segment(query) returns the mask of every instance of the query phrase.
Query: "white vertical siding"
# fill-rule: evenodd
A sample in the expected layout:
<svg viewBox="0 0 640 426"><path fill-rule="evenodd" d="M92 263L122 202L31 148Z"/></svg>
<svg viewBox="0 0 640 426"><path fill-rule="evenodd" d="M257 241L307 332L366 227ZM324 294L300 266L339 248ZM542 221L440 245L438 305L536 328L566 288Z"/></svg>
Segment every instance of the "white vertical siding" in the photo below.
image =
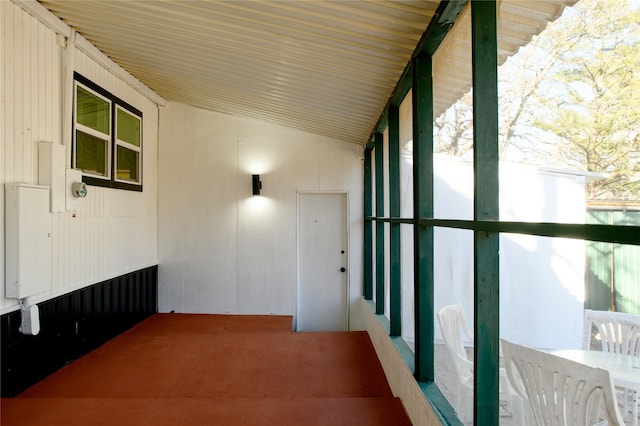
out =
<svg viewBox="0 0 640 426"><path fill-rule="evenodd" d="M3 181L37 183L37 145L37 141L51 141L60 143L60 95L50 88L58 86L61 76L60 55L61 49L56 42L56 34L21 9L8 2L2 2L0 8L2 39L2 59L4 71L2 82L3 126L2 131L3 143Z"/></svg>
<svg viewBox="0 0 640 426"><path fill-rule="evenodd" d="M70 140L63 140L63 89L66 49L72 49L74 69L99 85L143 112L143 193L89 186L87 198L76 202L76 210L52 214L52 259L51 290L36 297L41 300L157 263L157 166L158 114L156 105L108 70L69 43L65 49L62 36L12 2L2 1L0 5L0 56L2 63L0 94L0 178L1 182L0 217L4 223L4 182L38 183L38 142L64 143L67 147L67 157L70 152ZM4 268L3 261L0 265L2 280L0 292L0 313L15 309L18 300L4 298ZM0 253L4 258L4 244L1 244ZM70 158L66 158L64 168L69 166Z"/></svg>
<svg viewBox="0 0 640 426"><path fill-rule="evenodd" d="M1 152L0 157L0 177L2 184L0 188L0 221L4 223L4 183L18 182L38 184L38 142L45 141L60 143L61 133L61 104L59 90L61 78L61 49L56 42L56 34L11 2L0 2L0 29L1 33L0 54L3 72L0 85L0 112L2 119L0 129ZM0 262L0 271L3 285L0 291L0 309L14 305L16 301L4 299L4 262ZM4 242L0 247L0 253L4 259ZM4 224L2 231L4 241Z"/></svg>
<svg viewBox="0 0 640 426"><path fill-rule="evenodd" d="M161 109L159 185L159 302L161 311L220 313L257 313L294 314L296 309L297 265L297 190L350 191L350 264L351 300L353 304L361 295L362 267L362 147L309 133L267 124L259 121L232 117L178 104L172 103ZM258 172L263 182L262 197L251 196L251 176Z"/></svg>

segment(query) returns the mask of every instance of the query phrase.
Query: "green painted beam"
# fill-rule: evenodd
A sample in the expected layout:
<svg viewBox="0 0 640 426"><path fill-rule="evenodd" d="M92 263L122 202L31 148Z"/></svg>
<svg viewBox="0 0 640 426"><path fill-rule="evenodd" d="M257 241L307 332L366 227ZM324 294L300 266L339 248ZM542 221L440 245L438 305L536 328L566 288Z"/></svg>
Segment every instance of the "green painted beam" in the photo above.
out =
<svg viewBox="0 0 640 426"><path fill-rule="evenodd" d="M478 221L435 219L424 218L417 221L422 226L430 226L472 230L491 233L502 233L532 235L551 237L577 239L589 241L636 245L640 245L640 227L636 226L612 225L586 224L546 223L522 222ZM395 219L404 223L412 222L412 219Z"/></svg>
<svg viewBox="0 0 640 426"><path fill-rule="evenodd" d="M588 241L614 243L628 245L640 245L640 227L636 226L618 225L586 224L551 223L545 222L519 222L497 221L490 220L486 221L480 221L421 218L416 221L421 227L440 227L471 230L485 232L531 235L550 237L578 239ZM415 224L416 222L413 218L392 218L386 217L378 218L370 216L365 216L365 220L374 221L381 221L390 223Z"/></svg>
<svg viewBox="0 0 640 426"><path fill-rule="evenodd" d="M497 33L497 10L495 0L473 0L471 4L472 64L473 90L474 156L475 189L474 194L474 220L499 220L498 133ZM474 423L480 425L499 425L499 287L499 233L474 231L474 295L475 299L474 320L474 339L476 343L474 350Z"/></svg>
<svg viewBox="0 0 640 426"><path fill-rule="evenodd" d="M452 426L464 426L464 424L458 417L450 402L435 383L431 382L420 382L418 384L423 393L427 398L441 425Z"/></svg>
<svg viewBox="0 0 640 426"><path fill-rule="evenodd" d="M405 68L392 93L383 112L380 117L376 125L375 130L377 132L383 132L388 125L389 110L392 105L400 105L413 85L412 84L413 71L411 62L405 67Z"/></svg>
<svg viewBox="0 0 640 426"><path fill-rule="evenodd" d="M376 314L383 314L385 303L384 283L385 269L385 260L384 253L385 249L384 226L384 222L376 221L376 270L375 287L376 309ZM384 190L383 157L383 133L377 133L374 135L375 141L375 178L376 200L376 216L380 217L384 216Z"/></svg>
<svg viewBox="0 0 640 426"><path fill-rule="evenodd" d="M455 22L464 7L468 2L468 0L443 0L439 5L429 25L418 43L413 55L416 56L422 54L433 56Z"/></svg>
<svg viewBox="0 0 640 426"><path fill-rule="evenodd" d="M414 217L433 218L433 103L432 64L431 57L427 55L419 55L413 59L413 88L412 92L413 138L413 187ZM434 382L434 240L433 227L414 226L414 293L415 315L415 376L418 381Z"/></svg>
<svg viewBox="0 0 640 426"><path fill-rule="evenodd" d="M400 223L391 222L390 225L390 291L389 295L390 299L390 336L401 336L402 332L401 273L401 236ZM399 120L399 107L396 105L391 105L388 110L389 146L389 213L391 217L400 217L401 201L400 165Z"/></svg>
<svg viewBox="0 0 640 426"><path fill-rule="evenodd" d="M365 149L367 149L371 150L375 148L375 137L374 137L377 130L371 135L371 136L369 140L365 146ZM386 111L385 112L386 114Z"/></svg>
<svg viewBox="0 0 640 426"><path fill-rule="evenodd" d="M439 5L434 15L413 52L413 58L422 54L433 55L441 43L466 4L469 0L444 0ZM390 105L400 105L413 85L413 61L409 61L390 96L388 101L374 128L374 133L383 131L387 125L388 110ZM367 145L368 149L374 147L373 135Z"/></svg>
<svg viewBox="0 0 640 426"><path fill-rule="evenodd" d="M364 154L364 176L363 180L364 188L364 214L365 218L364 224L364 243L363 254L364 258L363 285L363 295L366 300L371 300L373 297L373 258L372 247L373 243L372 239L373 231L372 229L373 225L372 221L365 219L372 215L372 204L373 200L372 195L372 162L370 149L365 149Z"/></svg>

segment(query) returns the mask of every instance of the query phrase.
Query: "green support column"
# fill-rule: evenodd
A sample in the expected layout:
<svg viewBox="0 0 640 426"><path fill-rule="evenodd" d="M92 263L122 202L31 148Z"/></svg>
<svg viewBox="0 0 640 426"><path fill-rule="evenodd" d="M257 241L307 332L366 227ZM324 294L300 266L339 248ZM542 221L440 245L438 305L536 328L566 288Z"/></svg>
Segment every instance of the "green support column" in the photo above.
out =
<svg viewBox="0 0 640 426"><path fill-rule="evenodd" d="M400 223L390 223L390 336L401 336L402 332L401 275L401 234ZM399 107L395 105L390 105L388 109L389 157L389 185L390 217L395 218L400 218L401 191L400 176L400 157L399 134Z"/></svg>
<svg viewBox="0 0 640 426"><path fill-rule="evenodd" d="M418 226L419 218L433 218L433 105L432 64L431 57L425 54L421 54L413 59L413 87L412 91L413 111L413 150L414 226L414 293L415 315L415 376L418 381L434 382L434 276L433 267L434 249L433 226Z"/></svg>
<svg viewBox="0 0 640 426"><path fill-rule="evenodd" d="M384 277L385 273L384 256L385 243L384 232L384 222L378 220L376 223L376 287L376 314L384 314L385 299L384 290ZM376 217L380 218L384 217L384 189L383 166L383 133L375 133L374 137L375 143L375 177L376 199Z"/></svg>
<svg viewBox="0 0 640 426"><path fill-rule="evenodd" d="M474 149L475 201L474 216L475 220L499 220L498 135L497 42L497 19L496 2L487 0L479 1L474 0L471 5L472 19ZM475 367L475 401L474 422L479 425L499 425L499 419L499 233L475 231L474 275L475 309L474 313Z"/></svg>
<svg viewBox="0 0 640 426"><path fill-rule="evenodd" d="M373 281L372 236L372 219L366 219L372 217L372 178L371 149L365 147L364 156L364 218L364 260L363 295L366 300L372 300L373 296Z"/></svg>

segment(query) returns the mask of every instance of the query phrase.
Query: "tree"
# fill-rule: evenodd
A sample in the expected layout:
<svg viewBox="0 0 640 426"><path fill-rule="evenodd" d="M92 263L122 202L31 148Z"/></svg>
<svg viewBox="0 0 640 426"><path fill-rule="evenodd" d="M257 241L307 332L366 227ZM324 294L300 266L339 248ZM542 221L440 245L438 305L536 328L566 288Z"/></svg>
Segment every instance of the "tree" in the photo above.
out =
<svg viewBox="0 0 640 426"><path fill-rule="evenodd" d="M628 0L581 0L502 65L499 74L499 109L500 159L570 167L606 175L605 179L588 182L587 198L640 199L640 112L637 95L640 91L640 9L631 7ZM472 149L472 131L470 93L436 120L436 151L462 156Z"/></svg>
<svg viewBox="0 0 640 426"><path fill-rule="evenodd" d="M576 15L571 21L570 27L580 28L584 34L572 50L559 56L550 78L536 90L537 104L541 106L535 120L535 127L559 137L555 140L556 156L564 161L565 165L584 168L588 171L603 174L606 178L592 181L587 184L587 198L593 198L640 199L640 110L637 105L640 86L640 9L629 10L626 0L599 2L583 0L576 6Z"/></svg>
<svg viewBox="0 0 640 426"><path fill-rule="evenodd" d="M434 128L436 133L435 137L436 141L435 152L444 153L455 156L463 156L473 148L473 123L471 102L471 92L468 92L435 120Z"/></svg>
<svg viewBox="0 0 640 426"><path fill-rule="evenodd" d="M499 74L499 88L500 102L499 121L500 131L499 151L501 160L507 160L510 148L526 153L530 151L531 146L529 142L535 139L535 133L528 129L533 121L531 103L532 96L538 87L548 76L549 72L561 54L570 50L582 34L572 34L558 26L553 37L549 37L549 30L545 31L547 35L535 36L530 44L523 46L517 54L507 59ZM462 156L473 149L473 139L471 89L444 113L435 120L436 136L436 151L457 156Z"/></svg>

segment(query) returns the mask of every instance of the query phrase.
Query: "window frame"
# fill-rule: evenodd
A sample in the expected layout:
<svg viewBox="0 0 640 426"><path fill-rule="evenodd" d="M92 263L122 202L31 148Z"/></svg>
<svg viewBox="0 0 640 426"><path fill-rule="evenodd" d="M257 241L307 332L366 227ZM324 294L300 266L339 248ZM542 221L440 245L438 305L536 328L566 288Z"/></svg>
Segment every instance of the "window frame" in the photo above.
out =
<svg viewBox="0 0 640 426"><path fill-rule="evenodd" d="M82 171L82 181L88 185L143 192L143 157L144 153L143 142L143 115L141 111L111 93L80 74L74 71L73 97L72 130L71 167ZM77 94L79 87L109 102L109 132L106 151L107 163L106 167L107 175L103 176L86 172L76 168L77 130L91 136L103 138L104 134L81 124L77 122ZM140 121L140 143L139 147L117 138L117 114L119 109ZM119 179L117 175L117 150L118 146L134 151L138 153L137 166L138 182L124 179Z"/></svg>
<svg viewBox="0 0 640 426"><path fill-rule="evenodd" d="M455 21L464 7L471 2L473 43L474 103L474 142L481 141L474 148L474 177L481 190L474 193L474 220L455 220L433 217L433 147L432 68L431 59L446 34L453 26L449 20L435 20L429 25L377 123L365 147L363 173L364 251L363 296L385 330L391 335L391 321L377 311L373 298L380 279L375 274L378 262L385 262L384 248L372 243L377 237L375 230L380 223L407 224L414 226L414 257L415 349L412 355L406 356L408 347L403 340L390 337L439 420L444 424L463 425L457 414L434 380L434 333L435 327L433 293L433 229L439 227L449 229L466 229L474 232L474 252L478 253L474 266L474 348L475 388L484 390L474 394L473 408L476 424L499 425L499 293L500 287L498 250L495 244L501 234L517 234L640 246L640 228L627 225L518 222L499 220L498 165L497 147L498 143L497 113L499 100L497 89L497 20L496 3L492 1L442 2L434 16L446 16ZM411 88L413 99L413 173L414 197L413 214L408 217L398 217L373 210L381 191L398 191L396 184L383 189L384 182L373 172L374 160L380 153L378 140L390 120L390 112L399 105Z"/></svg>
<svg viewBox="0 0 640 426"><path fill-rule="evenodd" d="M96 173L93 173L82 170L83 175L86 174L96 179L107 180L111 180L111 157L110 142L112 138L112 132L113 128L111 110L114 103L108 98L87 86L74 80L74 118L73 123L74 127L72 136L74 149L73 148L72 167L77 170L77 157L76 153L77 145L77 132L79 131L92 137L98 138L106 142L106 150L105 155L106 163L104 176ZM77 117L78 99L77 95L79 87L94 96L104 101L108 104L109 112L108 133L103 133L100 131L87 126L78 122Z"/></svg>
<svg viewBox="0 0 640 426"><path fill-rule="evenodd" d="M115 104L114 107L115 112L114 117L115 121L113 138L114 142L113 156L113 178L115 182L119 182L127 184L141 185L142 175L141 176L142 164L142 151L143 147L142 132L142 117L133 113L119 104ZM121 147L137 153L137 167L138 183L131 180L123 179L118 178L118 158L117 153L118 147ZM118 138L118 113L120 110L129 115L139 120L140 124L139 129L139 146L134 145Z"/></svg>

